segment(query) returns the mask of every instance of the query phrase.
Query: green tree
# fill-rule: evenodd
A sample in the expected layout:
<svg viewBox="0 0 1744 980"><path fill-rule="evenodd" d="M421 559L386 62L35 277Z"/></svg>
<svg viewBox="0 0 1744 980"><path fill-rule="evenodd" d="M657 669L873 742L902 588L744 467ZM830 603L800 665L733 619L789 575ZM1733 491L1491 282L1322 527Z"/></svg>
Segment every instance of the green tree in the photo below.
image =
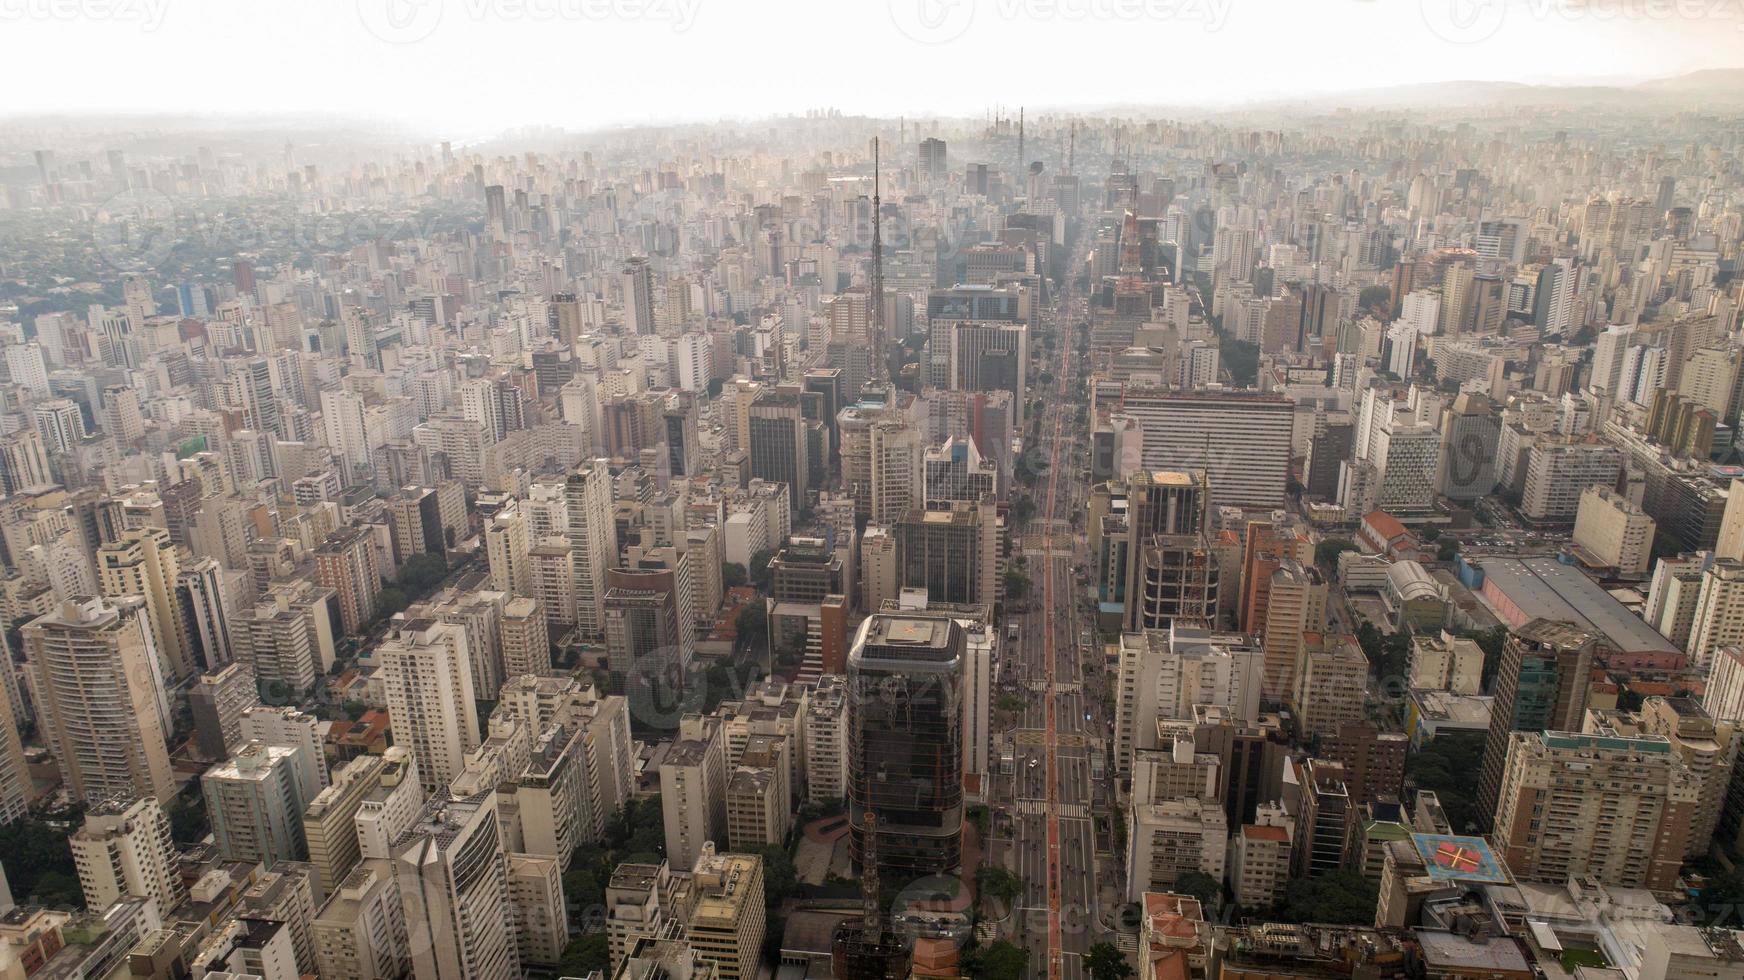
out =
<svg viewBox="0 0 1744 980"><path fill-rule="evenodd" d="M1402 677L1407 674L1412 635L1405 629L1391 634L1383 633L1370 622L1365 621L1356 626L1355 635L1370 664L1371 671L1377 678Z"/></svg>
<svg viewBox="0 0 1744 980"><path fill-rule="evenodd" d="M1221 332L1219 339L1221 364L1238 386L1253 386L1257 380L1259 353L1258 345L1240 340Z"/></svg>
<svg viewBox="0 0 1744 980"><path fill-rule="evenodd" d="M389 586L382 589L378 595L378 616L383 619L389 618L407 608L410 600L405 590L397 586Z"/></svg>
<svg viewBox="0 0 1744 980"><path fill-rule="evenodd" d="M1336 925L1372 925L1378 898L1378 885L1355 871L1344 869L1317 877L1292 879L1287 886L1284 900L1277 912L1284 921Z"/></svg>
<svg viewBox="0 0 1744 980"><path fill-rule="evenodd" d="M447 561L441 556L427 553L410 556L404 564L399 575L399 582L410 591L416 594L421 594L435 587L446 575L448 571Z"/></svg>
<svg viewBox="0 0 1744 980"><path fill-rule="evenodd" d="M1004 576L1005 595L1007 599L1014 601L1022 600L1028 595L1031 583L1028 577L1016 571L1007 571Z"/></svg>
<svg viewBox="0 0 1744 980"><path fill-rule="evenodd" d="M748 571L752 584L761 592L768 593L770 586L773 572L769 565L775 553L772 549L765 549L756 553L753 557Z"/></svg>
<svg viewBox="0 0 1744 980"><path fill-rule="evenodd" d="M1389 312L1391 301L1391 288L1384 285L1374 285L1363 288L1359 294L1359 307L1369 310L1383 312Z"/></svg>
<svg viewBox="0 0 1744 980"><path fill-rule="evenodd" d="M197 797L193 801L179 800L173 803L168 809L172 839L184 846L191 846L200 842L211 830L207 811L201 799Z"/></svg>
<svg viewBox="0 0 1744 980"><path fill-rule="evenodd" d="M1028 950L1004 940L999 940L984 948L969 950L964 957L963 968L965 975L975 980L1020 980L1026 973L1029 957Z"/></svg>
<svg viewBox="0 0 1744 980"><path fill-rule="evenodd" d="M1093 980L1124 980L1132 976L1134 972L1126 957L1113 943L1100 942L1091 945L1085 960L1085 968Z"/></svg>
<svg viewBox="0 0 1744 980"><path fill-rule="evenodd" d="M978 896L995 899L1004 905L1009 906L1015 902L1022 893L1023 879L1015 873L1004 868L991 865L984 865L976 871L976 883Z"/></svg>
<svg viewBox="0 0 1744 980"><path fill-rule="evenodd" d="M1479 762L1483 754L1485 737L1484 732L1458 732L1443 734L1427 741L1407 758L1405 773L1407 781L1418 789L1427 789L1435 792L1450 823L1456 833L1467 831L1476 825L1478 815L1473 801L1477 793Z"/></svg>
<svg viewBox="0 0 1744 980"><path fill-rule="evenodd" d="M735 628L740 636L749 638L752 643L760 648L767 641L767 612L766 605L761 599L757 599L741 608L735 619Z"/></svg>
<svg viewBox="0 0 1744 980"><path fill-rule="evenodd" d="M728 589L744 585L747 581L747 573L744 565L737 563L727 563L722 566L722 574L723 586Z"/></svg>
<svg viewBox="0 0 1744 980"><path fill-rule="evenodd" d="M1452 537L1442 538L1437 547L1437 558L1439 562L1449 563L1455 560L1459 552L1460 544L1458 539Z"/></svg>
<svg viewBox="0 0 1744 980"><path fill-rule="evenodd" d="M785 848L776 844L768 844L761 849L760 854L763 860L764 885L766 906L773 909L779 907L783 901L793 894L798 884L797 872L791 856Z"/></svg>
<svg viewBox="0 0 1744 980"><path fill-rule="evenodd" d="M584 909L601 905L604 901L604 886L593 863L584 863L580 860L575 860L563 876L564 892L568 903Z"/></svg>
<svg viewBox="0 0 1744 980"><path fill-rule="evenodd" d="M1193 871L1181 875L1177 880L1172 890L1178 894L1190 895L1196 898L1205 912L1211 913L1221 906L1222 886L1219 880L1203 872Z"/></svg>
<svg viewBox="0 0 1744 980"><path fill-rule="evenodd" d="M84 906L84 898L77 879L77 872L65 831L33 817L26 817L0 828L0 863L4 868L13 894L20 902L67 908ZM72 822L78 822L76 813Z"/></svg>
<svg viewBox="0 0 1744 980"><path fill-rule="evenodd" d="M605 932L593 932L573 938L562 953L556 969L556 976L585 977L596 971L604 972L610 967L609 938Z"/></svg>
<svg viewBox="0 0 1744 980"><path fill-rule="evenodd" d="M1319 543L1315 550L1315 563L1322 568L1329 570L1336 570L1338 556L1344 552L1360 550L1353 540L1342 538L1329 538Z"/></svg>

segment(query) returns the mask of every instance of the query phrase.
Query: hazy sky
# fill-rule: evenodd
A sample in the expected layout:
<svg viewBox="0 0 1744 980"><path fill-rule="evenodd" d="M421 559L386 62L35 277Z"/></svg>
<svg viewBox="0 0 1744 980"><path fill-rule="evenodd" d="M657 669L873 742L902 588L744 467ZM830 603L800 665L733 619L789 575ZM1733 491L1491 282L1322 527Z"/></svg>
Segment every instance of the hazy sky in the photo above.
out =
<svg viewBox="0 0 1744 980"><path fill-rule="evenodd" d="M1637 79L1719 67L1744 67L1744 0L0 0L0 35L11 81L3 113L82 111L269 113L322 111L385 118L460 139L533 123L578 127L638 121L752 116L832 106L851 113L978 114L991 105L1222 104L1244 99L1454 79L1558 80Z"/></svg>

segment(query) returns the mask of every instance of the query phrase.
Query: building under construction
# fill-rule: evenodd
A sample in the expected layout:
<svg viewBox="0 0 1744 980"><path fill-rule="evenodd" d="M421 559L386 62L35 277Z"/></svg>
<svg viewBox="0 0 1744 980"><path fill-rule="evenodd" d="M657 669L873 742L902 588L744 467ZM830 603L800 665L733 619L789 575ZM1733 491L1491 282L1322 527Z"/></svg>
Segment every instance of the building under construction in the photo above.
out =
<svg viewBox="0 0 1744 980"><path fill-rule="evenodd" d="M910 955L907 947L887 926L882 912L878 868L878 833L876 815L868 810L862 819L860 836L864 843L866 860L861 877L863 907L861 920L844 919L838 927L832 950L832 975L840 980L904 980L910 974Z"/></svg>

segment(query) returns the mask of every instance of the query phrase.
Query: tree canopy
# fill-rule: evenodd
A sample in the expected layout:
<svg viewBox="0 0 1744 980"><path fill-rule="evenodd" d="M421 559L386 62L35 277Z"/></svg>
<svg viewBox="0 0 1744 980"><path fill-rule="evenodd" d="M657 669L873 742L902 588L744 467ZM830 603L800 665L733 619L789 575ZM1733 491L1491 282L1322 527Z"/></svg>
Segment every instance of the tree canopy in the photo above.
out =
<svg viewBox="0 0 1744 980"><path fill-rule="evenodd" d="M1353 540L1342 538L1329 538L1319 543L1315 550L1315 563L1323 568L1330 570L1336 570L1338 556L1343 552L1359 550Z"/></svg>
<svg viewBox="0 0 1744 980"><path fill-rule="evenodd" d="M1025 976L1029 958L1028 950L1004 940L999 940L986 947L966 951L962 964L964 974L974 980L1020 980Z"/></svg>
<svg viewBox="0 0 1744 980"><path fill-rule="evenodd" d="M1484 750L1485 734L1481 732L1458 732L1443 734L1427 741L1407 758L1405 775L1416 788L1435 792L1455 833L1463 833L1473 828L1478 821L1477 809L1473 802L1477 792L1479 765Z"/></svg>
<svg viewBox="0 0 1744 980"><path fill-rule="evenodd" d="M1338 925L1372 925L1378 900L1378 885L1354 871L1346 869L1317 877L1292 879L1287 886L1284 900L1278 910L1280 917L1290 922Z"/></svg>
<svg viewBox="0 0 1744 980"><path fill-rule="evenodd" d="M1121 953L1117 947L1108 942L1100 942L1092 945L1087 953L1084 965L1092 980L1124 980L1132 976L1134 972L1125 955Z"/></svg>
<svg viewBox="0 0 1744 980"><path fill-rule="evenodd" d="M63 908L76 908L84 905L84 898L66 833L39 819L27 817L0 827L0 863L4 868L14 897L20 902Z"/></svg>

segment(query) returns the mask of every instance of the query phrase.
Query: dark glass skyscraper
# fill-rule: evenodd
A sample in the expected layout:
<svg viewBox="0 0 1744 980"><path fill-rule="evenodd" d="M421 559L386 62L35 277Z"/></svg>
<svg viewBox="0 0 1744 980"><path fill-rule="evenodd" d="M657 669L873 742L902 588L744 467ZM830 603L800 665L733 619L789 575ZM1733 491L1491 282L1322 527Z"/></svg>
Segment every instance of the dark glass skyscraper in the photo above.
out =
<svg viewBox="0 0 1744 980"><path fill-rule="evenodd" d="M961 865L961 829L963 816L962 671L965 637L962 626L944 615L918 611L876 613L863 622L848 658L849 700L849 797L853 861L860 866L865 851L864 818L869 809L877 815L877 856L880 874L887 883L906 882L926 875L950 873Z"/></svg>

